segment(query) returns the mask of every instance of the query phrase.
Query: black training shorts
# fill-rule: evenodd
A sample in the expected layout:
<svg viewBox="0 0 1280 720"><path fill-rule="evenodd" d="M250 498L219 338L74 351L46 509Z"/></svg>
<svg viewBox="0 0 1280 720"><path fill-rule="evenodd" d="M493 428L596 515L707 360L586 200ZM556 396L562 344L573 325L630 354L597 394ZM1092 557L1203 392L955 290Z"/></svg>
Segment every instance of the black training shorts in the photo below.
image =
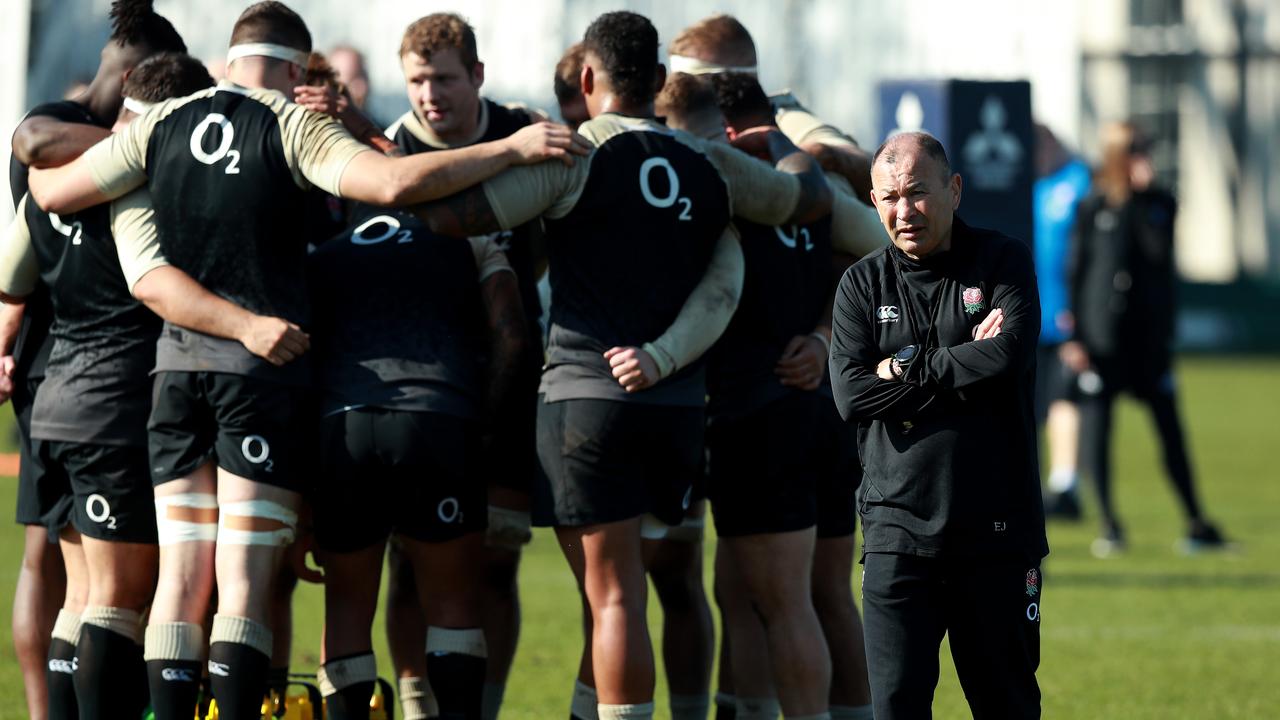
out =
<svg viewBox="0 0 1280 720"><path fill-rule="evenodd" d="M814 450L816 478L817 515L816 519L817 537L821 539L849 536L855 532L857 519L856 492L862 480L862 469L857 448L857 424L845 422L840 416L832 398L820 393L818 415L818 425Z"/></svg>
<svg viewBox="0 0 1280 720"><path fill-rule="evenodd" d="M30 434L35 392L42 378L28 379L16 387L11 399L17 427L20 459L18 482L16 522L25 525L43 525L49 528L52 536L69 522L71 505L70 488L64 483L44 483L45 468L38 454L34 451Z"/></svg>
<svg viewBox="0 0 1280 720"><path fill-rule="evenodd" d="M487 495L480 462L480 430L478 422L440 413L360 408L325 417L322 422L318 478L313 499L317 545L328 552L354 552L385 541L392 532L424 542L444 542L487 528Z"/></svg>
<svg viewBox="0 0 1280 720"><path fill-rule="evenodd" d="M314 425L311 400L307 389L235 374L207 372L166 371L157 373L148 430L152 479L156 485L186 476L213 457L218 467L241 477L294 491L303 486L309 465L305 454L315 450L307 445Z"/></svg>
<svg viewBox="0 0 1280 720"><path fill-rule="evenodd" d="M154 498L150 478L147 449L141 446L121 446L41 440L33 440L33 450L45 468L40 491L67 498L70 522L82 535L104 541L154 544L158 541Z"/></svg>
<svg viewBox="0 0 1280 720"><path fill-rule="evenodd" d="M705 414L703 407L667 406L593 399L572 399L559 402L541 402L538 408L538 454L541 471L533 496L533 524L541 526L569 527L621 521L651 513L667 525L679 525L690 502L692 486L702 469Z"/></svg>
<svg viewBox="0 0 1280 720"><path fill-rule="evenodd" d="M718 536L728 537L795 531L815 526L817 517L815 436L819 427L819 394L810 392L792 392L756 410L742 415L716 417L706 430L709 453L708 495Z"/></svg>

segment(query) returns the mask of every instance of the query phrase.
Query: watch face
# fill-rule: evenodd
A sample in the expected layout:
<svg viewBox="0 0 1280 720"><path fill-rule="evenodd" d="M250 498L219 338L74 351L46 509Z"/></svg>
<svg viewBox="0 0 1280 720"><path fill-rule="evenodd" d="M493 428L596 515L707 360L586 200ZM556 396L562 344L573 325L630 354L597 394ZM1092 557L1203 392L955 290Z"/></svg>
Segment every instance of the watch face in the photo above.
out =
<svg viewBox="0 0 1280 720"><path fill-rule="evenodd" d="M915 345L909 345L900 349L893 357L900 362L905 363L911 361L916 353L917 349Z"/></svg>

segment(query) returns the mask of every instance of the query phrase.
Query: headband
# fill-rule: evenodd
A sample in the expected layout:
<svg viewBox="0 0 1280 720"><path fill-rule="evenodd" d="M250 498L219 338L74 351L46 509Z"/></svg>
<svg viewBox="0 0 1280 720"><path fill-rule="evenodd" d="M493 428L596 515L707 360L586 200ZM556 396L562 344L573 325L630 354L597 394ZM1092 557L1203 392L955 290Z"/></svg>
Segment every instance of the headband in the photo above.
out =
<svg viewBox="0 0 1280 720"><path fill-rule="evenodd" d="M230 47L228 51L226 61L229 66L236 59L251 56L259 56L277 59L292 63L305 69L308 65L310 53L284 46L270 43L244 43Z"/></svg>
<svg viewBox="0 0 1280 720"><path fill-rule="evenodd" d="M746 73L753 75L757 74L757 66L729 66L706 62L700 59L681 55L670 55L669 60L669 68L672 73L678 72L695 75L735 72Z"/></svg>
<svg viewBox="0 0 1280 720"><path fill-rule="evenodd" d="M139 115L146 113L152 107L154 103L146 102L127 96L123 98L123 107Z"/></svg>

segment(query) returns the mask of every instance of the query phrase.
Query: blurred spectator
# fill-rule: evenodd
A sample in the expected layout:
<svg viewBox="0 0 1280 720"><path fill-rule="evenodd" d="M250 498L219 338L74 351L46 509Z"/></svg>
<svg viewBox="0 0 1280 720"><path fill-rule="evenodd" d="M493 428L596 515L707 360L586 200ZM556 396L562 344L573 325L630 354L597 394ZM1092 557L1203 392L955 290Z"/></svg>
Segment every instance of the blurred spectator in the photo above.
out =
<svg viewBox="0 0 1280 720"><path fill-rule="evenodd" d="M331 50L328 56L329 64L337 74L337 78L346 88L353 102L357 108L364 110L371 89L363 55L357 50L347 45L339 45Z"/></svg>
<svg viewBox="0 0 1280 720"><path fill-rule="evenodd" d="M1060 345L1071 337L1072 322L1068 299L1067 270L1071 235L1078 205L1089 191L1091 170L1085 162L1071 154L1045 125L1036 123L1036 181L1033 192L1035 256L1041 311L1041 329L1038 357L1036 400L1037 419L1045 428L1050 470L1045 505L1046 516L1078 519L1080 515L1077 487L1079 412L1071 394L1076 376L1062 362L1059 356Z"/></svg>
<svg viewBox="0 0 1280 720"><path fill-rule="evenodd" d="M1223 535L1204 518L1198 502L1177 407L1172 362L1175 321L1175 279L1173 233L1177 201L1168 191L1151 185L1154 174L1149 155L1150 140L1129 123L1115 123L1103 129L1101 166L1095 178L1095 192L1081 203L1069 279L1075 324L1074 339L1063 346L1063 361L1081 375L1081 461L1097 485L1102 521L1102 534L1093 544L1094 555L1103 557L1125 549L1124 534L1114 508L1110 485L1110 451L1112 403L1118 393L1126 390L1149 407L1162 445L1166 469L1189 526L1183 550L1224 547Z"/></svg>

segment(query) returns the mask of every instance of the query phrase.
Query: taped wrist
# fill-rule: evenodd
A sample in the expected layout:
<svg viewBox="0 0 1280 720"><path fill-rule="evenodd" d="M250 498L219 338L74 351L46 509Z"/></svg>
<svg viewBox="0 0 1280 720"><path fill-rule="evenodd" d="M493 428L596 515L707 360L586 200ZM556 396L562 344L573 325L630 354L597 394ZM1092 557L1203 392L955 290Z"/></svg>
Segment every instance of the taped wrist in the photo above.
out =
<svg viewBox="0 0 1280 720"><path fill-rule="evenodd" d="M218 533L219 512L216 496L210 493L183 493L173 495L159 496L155 499L158 539L159 545L172 545L187 542L205 541L209 542L216 541Z"/></svg>
<svg viewBox="0 0 1280 720"><path fill-rule="evenodd" d="M275 546L286 546L294 540L298 514L292 509L274 501L260 499L222 504L219 518L217 540L221 544Z"/></svg>
<svg viewBox="0 0 1280 720"><path fill-rule="evenodd" d="M317 670L317 682L322 695L326 697L336 694L348 687L361 683L376 682L377 676L376 660L372 652L325 663Z"/></svg>

